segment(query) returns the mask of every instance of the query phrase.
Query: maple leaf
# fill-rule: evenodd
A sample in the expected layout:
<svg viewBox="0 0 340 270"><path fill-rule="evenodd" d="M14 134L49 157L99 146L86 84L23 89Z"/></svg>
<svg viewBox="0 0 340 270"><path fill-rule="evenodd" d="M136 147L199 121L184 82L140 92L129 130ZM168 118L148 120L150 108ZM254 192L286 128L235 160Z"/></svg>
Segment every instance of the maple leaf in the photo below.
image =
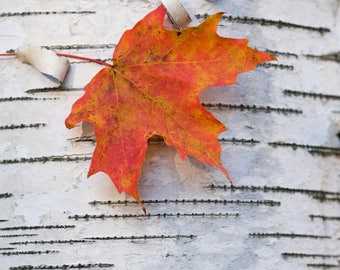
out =
<svg viewBox="0 0 340 270"><path fill-rule="evenodd" d="M277 59L272 55L249 48L247 40L224 38L215 33L222 13L218 13L210 17L196 27L192 27L179 31L164 29L163 22L167 10L161 5L136 24L133 28L124 33L113 54L113 66L102 68L85 87L85 94L74 103L70 114L65 121L68 128L73 128L79 121L87 121L93 124L97 141L90 167L88 177L100 171L109 175L119 192L123 191L133 196L139 204L138 182L146 152L149 138L156 134L162 136L167 145L175 147L182 158L190 155L205 163L219 168L231 182L231 179L220 158L221 148L217 136L227 128L200 104L199 93L209 86L226 85L235 83L238 74L255 68L258 63Z"/></svg>

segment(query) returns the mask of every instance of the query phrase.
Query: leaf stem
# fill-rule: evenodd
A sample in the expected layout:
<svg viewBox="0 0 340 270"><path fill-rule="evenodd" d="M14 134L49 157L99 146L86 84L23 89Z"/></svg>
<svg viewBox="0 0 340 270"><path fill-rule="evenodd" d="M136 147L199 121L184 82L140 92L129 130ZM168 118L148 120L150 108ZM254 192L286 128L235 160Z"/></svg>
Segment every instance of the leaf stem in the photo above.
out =
<svg viewBox="0 0 340 270"><path fill-rule="evenodd" d="M109 67L112 67L112 65L103 61L96 59L85 57L71 54L59 53L55 53L59 56L81 60L83 60L96 63L102 65ZM2 53L1 55L0 53L0 57L16 57L16 53Z"/></svg>
<svg viewBox="0 0 340 270"><path fill-rule="evenodd" d="M2 53L1 55L0 53L0 57L7 57L16 56L16 54L14 53Z"/></svg>
<svg viewBox="0 0 340 270"><path fill-rule="evenodd" d="M80 56L71 54L57 53L58 56L64 56L64 57L76 59L83 60L96 63L102 65L110 67L112 67L112 65L103 61L96 59Z"/></svg>

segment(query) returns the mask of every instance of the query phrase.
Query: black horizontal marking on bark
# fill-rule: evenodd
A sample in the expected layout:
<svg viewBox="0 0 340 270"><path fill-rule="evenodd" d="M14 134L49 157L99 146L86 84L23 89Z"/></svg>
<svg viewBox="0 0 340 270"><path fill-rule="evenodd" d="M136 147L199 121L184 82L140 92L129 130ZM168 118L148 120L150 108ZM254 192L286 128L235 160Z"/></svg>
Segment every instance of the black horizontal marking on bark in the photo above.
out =
<svg viewBox="0 0 340 270"><path fill-rule="evenodd" d="M26 124L14 125L15 124L10 125L0 126L0 130L12 130L17 129L34 128L38 128L47 126L47 124L43 123L34 123L30 124Z"/></svg>
<svg viewBox="0 0 340 270"><path fill-rule="evenodd" d="M11 234L7 235L0 235L0 238L9 238L24 237L29 237L38 236L38 234Z"/></svg>
<svg viewBox="0 0 340 270"><path fill-rule="evenodd" d="M251 139L242 139L234 138L234 137L230 139L226 138L220 138L219 141L223 143L230 143L234 144L249 145L249 144L252 145L259 144L260 142L259 140Z"/></svg>
<svg viewBox="0 0 340 270"><path fill-rule="evenodd" d="M96 241L99 240L105 241L116 240L139 240L158 239L180 239L182 238L193 239L197 237L196 235L183 235L180 234L176 235L153 235L133 236L122 236L102 237L88 237L84 239L87 239Z"/></svg>
<svg viewBox="0 0 340 270"><path fill-rule="evenodd" d="M80 137L77 137L69 139L68 140L75 142L86 142L95 143L96 141L95 137L93 136L84 136Z"/></svg>
<svg viewBox="0 0 340 270"><path fill-rule="evenodd" d="M340 148L336 147L319 146L302 144L291 143L279 141L277 142L270 142L267 144L275 148L276 147L289 147L295 150L298 148L304 149L309 151L312 154L331 155L340 155Z"/></svg>
<svg viewBox="0 0 340 270"><path fill-rule="evenodd" d="M11 193L3 193L1 194L0 195L0 199L4 199L12 197L14 195Z"/></svg>
<svg viewBox="0 0 340 270"><path fill-rule="evenodd" d="M257 233L253 232L255 233L249 233L249 237L254 238L302 238L321 239L330 239L333 237L322 235L316 235L304 234L286 233Z"/></svg>
<svg viewBox="0 0 340 270"><path fill-rule="evenodd" d="M40 269L98 269L109 268L114 267L114 264L101 263L97 263L93 264L94 263L88 264L84 264L80 263L78 264L73 264L53 265L39 265L35 266L31 265L26 265L14 267L11 267L8 269L13 270L21 270Z"/></svg>
<svg viewBox="0 0 340 270"><path fill-rule="evenodd" d="M324 157L331 156L340 156L340 151L337 150L340 149L340 148L337 148L333 150L326 150L328 149L324 150L308 150L309 153L313 155L316 154L314 155L319 155Z"/></svg>
<svg viewBox="0 0 340 270"><path fill-rule="evenodd" d="M303 55L306 57L312 59L327 61L333 61L339 63L340 63L340 52L335 52L337 53L333 53L322 55L313 55L309 54Z"/></svg>
<svg viewBox="0 0 340 270"><path fill-rule="evenodd" d="M25 92L31 94L40 93L57 92L64 92L77 91L81 91L85 89L81 88L73 88L55 87L49 87L45 88L39 88L26 90Z"/></svg>
<svg viewBox="0 0 340 270"><path fill-rule="evenodd" d="M292 65L275 64L272 63L264 63L256 65L259 67L270 68L286 70L292 71L294 70L294 66Z"/></svg>
<svg viewBox="0 0 340 270"><path fill-rule="evenodd" d="M8 227L0 228L1 231L5 231L22 230L31 230L48 229L64 229L75 228L75 225L47 225L43 226L26 226Z"/></svg>
<svg viewBox="0 0 340 270"><path fill-rule="evenodd" d="M28 16L47 15L58 15L77 14L94 14L97 12L93 11L30 11L26 12L15 12L11 13L11 12L4 13L0 13L0 17L6 17L23 16Z"/></svg>
<svg viewBox="0 0 340 270"><path fill-rule="evenodd" d="M287 114L302 114L303 112L302 110L286 108L276 108L268 106L247 105L239 104L241 105L232 104L212 103L202 103L202 107L203 106L207 108L211 108L228 109L246 111L244 110L255 112L264 112L269 113L273 112Z"/></svg>
<svg viewBox="0 0 340 270"><path fill-rule="evenodd" d="M73 155L53 156L32 157L30 158L10 159L0 160L0 164L5 165L11 164L26 163L35 163L42 162L40 163L53 162L73 162L86 161L91 160L91 156L88 156L80 154L77 154Z"/></svg>
<svg viewBox="0 0 340 270"><path fill-rule="evenodd" d="M316 199L321 201L322 202L335 202L340 203L340 196L335 196L327 195L329 196L322 194L324 195L317 195L313 196L313 199Z"/></svg>
<svg viewBox="0 0 340 270"><path fill-rule="evenodd" d="M145 218L145 219L153 217L163 218L172 217L178 217L176 218L185 217L199 217L203 218L224 217L238 217L241 215L238 213L160 213L156 214L123 214L107 215L103 214L99 215L91 215L87 214L83 215L77 215L69 216L69 219L73 219L78 220L82 219L87 221L93 219L107 219L128 218Z"/></svg>
<svg viewBox="0 0 340 270"><path fill-rule="evenodd" d="M39 255L46 254L59 253L59 251L53 250L48 250L44 251L20 251L14 252L16 251L12 252L0 252L0 254L5 256L22 255Z"/></svg>
<svg viewBox="0 0 340 270"><path fill-rule="evenodd" d="M316 99L325 99L330 100L328 99L336 100L340 100L340 95L333 95L317 93L307 92L300 91L294 90L284 89L286 90L283 90L284 95L290 96L294 96L309 97Z"/></svg>
<svg viewBox="0 0 340 270"><path fill-rule="evenodd" d="M180 199L173 200L169 199L164 199L166 200L142 200L141 203L144 204L221 204L225 205L229 204L246 205L261 206L259 205L272 206L280 206L281 203L279 201L267 200L228 200L206 199L184 199L180 200ZM99 205L120 205L139 204L135 201L126 201L128 200L122 201L119 200L115 201L95 201L97 200L89 202L89 204L94 206Z"/></svg>
<svg viewBox="0 0 340 270"><path fill-rule="evenodd" d="M264 51L272 54L276 56L279 56L292 57L296 59L298 59L298 55L294 53L284 52L277 51L273 50L265 49ZM262 49L257 49L260 50Z"/></svg>
<svg viewBox="0 0 340 270"><path fill-rule="evenodd" d="M7 250L14 250L17 248L13 248L7 247L5 248L0 248L0 251Z"/></svg>
<svg viewBox="0 0 340 270"><path fill-rule="evenodd" d="M0 98L0 102L6 102L23 101L28 101L45 100L56 100L59 98L41 98L25 97L8 97L6 98Z"/></svg>
<svg viewBox="0 0 340 270"><path fill-rule="evenodd" d="M284 193L294 194L295 193L305 194L311 196L325 196L329 195L336 196L340 198L340 192L336 192L320 190L303 189L297 188L289 188L277 186L272 187L268 186L245 186L247 185L240 186L230 185L232 186L211 184L206 186L205 187L205 188L230 190L232 192L237 190L244 191L256 192L260 191L263 192Z"/></svg>
<svg viewBox="0 0 340 270"><path fill-rule="evenodd" d="M272 20L260 18L247 17L233 16L224 16L226 15L222 16L222 20L226 20L226 21L244 24L255 24L263 26L274 26L280 29L283 28L287 28L300 29L310 31L318 32L322 34L330 32L330 29L325 27L318 27L308 26L287 22L286 22L279 20ZM207 14L199 14L195 15L197 19L205 19L209 17L209 15Z"/></svg>
<svg viewBox="0 0 340 270"><path fill-rule="evenodd" d="M326 269L330 269L332 268L339 269L340 265L340 264L332 264L320 263L318 264L310 263L306 265L308 266L307 267L315 268Z"/></svg>
<svg viewBox="0 0 340 270"><path fill-rule="evenodd" d="M33 244L38 245L43 244L41 245L48 244L67 244L84 243L90 243L94 242L92 241L82 239L80 240L56 240L42 241L44 240L38 241L33 241L15 242L8 243L11 245L26 245Z"/></svg>
<svg viewBox="0 0 340 270"><path fill-rule="evenodd" d="M319 215L315 215L312 214L308 216L312 219L310 220L318 219L322 219L324 221L340 221L340 216L331 216Z"/></svg>
<svg viewBox="0 0 340 270"><path fill-rule="evenodd" d="M315 254L297 253L286 252L281 254L282 256L288 258L288 257L299 258L309 257L316 258L339 258L340 256L340 255L321 254Z"/></svg>

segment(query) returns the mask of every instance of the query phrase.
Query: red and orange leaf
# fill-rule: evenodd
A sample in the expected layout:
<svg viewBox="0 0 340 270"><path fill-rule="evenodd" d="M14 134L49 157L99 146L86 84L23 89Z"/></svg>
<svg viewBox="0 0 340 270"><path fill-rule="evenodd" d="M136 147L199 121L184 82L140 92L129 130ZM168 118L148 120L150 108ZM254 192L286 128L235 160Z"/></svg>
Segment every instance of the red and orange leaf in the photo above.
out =
<svg viewBox="0 0 340 270"><path fill-rule="evenodd" d="M93 156L88 177L100 171L109 175L119 192L123 191L131 195L139 202L138 183L147 148L147 140L155 134L162 136L166 144L175 147L183 159L188 154L207 164L220 168L231 182L231 179L220 158L221 148L217 136L227 128L200 104L199 93L210 86L235 84L237 74L254 69L258 63L277 59L272 55L249 48L247 40L224 38L215 34L222 13L211 16L198 26L179 31L164 29L163 22L167 10L161 5L136 24L134 28L124 33L113 54L113 66L104 68L85 86L85 94L73 105L72 110L66 121L66 127L71 128L81 121L91 122L94 126L97 144Z"/></svg>

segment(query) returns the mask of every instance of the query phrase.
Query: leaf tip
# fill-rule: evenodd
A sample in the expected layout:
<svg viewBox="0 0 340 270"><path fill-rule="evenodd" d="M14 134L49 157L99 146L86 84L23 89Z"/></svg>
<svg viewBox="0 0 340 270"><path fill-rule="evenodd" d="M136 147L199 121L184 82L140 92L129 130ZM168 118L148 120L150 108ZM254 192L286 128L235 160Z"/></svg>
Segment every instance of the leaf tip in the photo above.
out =
<svg viewBox="0 0 340 270"><path fill-rule="evenodd" d="M230 184L234 184L233 183L232 179L228 171L221 165L219 168L220 168L223 173L227 178L230 183Z"/></svg>
<svg viewBox="0 0 340 270"><path fill-rule="evenodd" d="M147 215L147 213L146 209L142 203L141 206L145 216Z"/></svg>
<svg viewBox="0 0 340 270"><path fill-rule="evenodd" d="M149 13L146 17L150 16L152 17L156 17L154 18L163 24L163 20L167 12L167 11L164 5L162 4L160 5L153 11Z"/></svg>
<svg viewBox="0 0 340 270"><path fill-rule="evenodd" d="M271 61L278 61L278 58L272 54L267 52L262 52L262 57L263 57L262 61L264 62Z"/></svg>
<svg viewBox="0 0 340 270"><path fill-rule="evenodd" d="M69 129L73 128L75 125L71 120L71 113L65 120L65 126Z"/></svg>
<svg viewBox="0 0 340 270"><path fill-rule="evenodd" d="M200 26L206 29L210 28L209 29L214 32L217 30L218 25L221 18L224 13L225 12L219 12L215 14L210 16L204 21L202 22Z"/></svg>
<svg viewBox="0 0 340 270"><path fill-rule="evenodd" d="M147 214L147 212L145 207L141 201L138 194L138 190L136 194L131 194L132 196L140 206L142 208L142 212L143 210L145 217Z"/></svg>
<svg viewBox="0 0 340 270"><path fill-rule="evenodd" d="M275 56L271 54L269 54L269 60L267 61L277 61L278 63L278 58Z"/></svg>

